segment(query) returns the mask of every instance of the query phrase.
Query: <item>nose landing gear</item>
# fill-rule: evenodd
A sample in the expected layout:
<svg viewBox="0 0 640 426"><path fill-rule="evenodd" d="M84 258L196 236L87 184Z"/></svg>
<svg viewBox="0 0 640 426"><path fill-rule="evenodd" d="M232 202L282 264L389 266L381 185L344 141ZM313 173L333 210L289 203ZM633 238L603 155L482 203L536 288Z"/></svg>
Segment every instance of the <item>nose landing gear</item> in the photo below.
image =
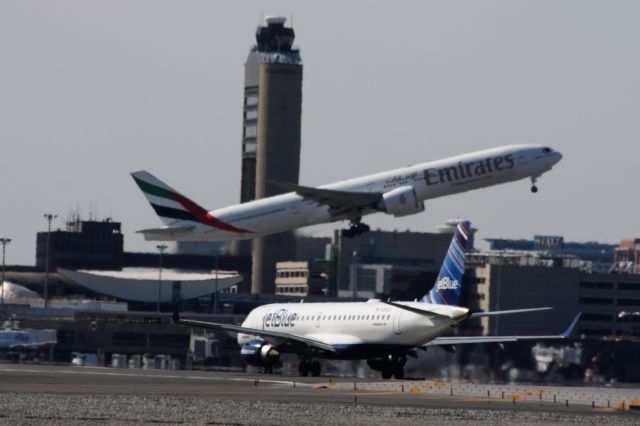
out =
<svg viewBox="0 0 640 426"><path fill-rule="evenodd" d="M532 186L531 187L531 191L532 193L536 193L538 192L538 188L536 185L536 184L538 177L536 176L537 177L532 176L531 179Z"/></svg>

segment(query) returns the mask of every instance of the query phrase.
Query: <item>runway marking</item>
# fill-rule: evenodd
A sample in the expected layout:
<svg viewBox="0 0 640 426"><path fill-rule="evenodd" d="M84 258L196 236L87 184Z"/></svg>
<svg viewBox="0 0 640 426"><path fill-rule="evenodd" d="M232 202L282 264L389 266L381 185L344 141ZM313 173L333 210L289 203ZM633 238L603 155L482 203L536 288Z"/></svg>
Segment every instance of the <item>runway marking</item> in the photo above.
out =
<svg viewBox="0 0 640 426"><path fill-rule="evenodd" d="M12 369L0 368L0 372L25 373L43 373L47 374L52 373L75 374L80 375L100 375L104 376L129 377L163 378L185 380L183 379L196 380L221 381L254 382L260 383L275 384L293 386L294 382L292 381L275 380L267 379L239 378L235 377L229 378L202 376L194 376L184 375L186 376L163 374L147 374L125 373L106 371L95 371L87 370L83 371L61 370L17 369ZM295 381L296 386L309 387L313 385Z"/></svg>

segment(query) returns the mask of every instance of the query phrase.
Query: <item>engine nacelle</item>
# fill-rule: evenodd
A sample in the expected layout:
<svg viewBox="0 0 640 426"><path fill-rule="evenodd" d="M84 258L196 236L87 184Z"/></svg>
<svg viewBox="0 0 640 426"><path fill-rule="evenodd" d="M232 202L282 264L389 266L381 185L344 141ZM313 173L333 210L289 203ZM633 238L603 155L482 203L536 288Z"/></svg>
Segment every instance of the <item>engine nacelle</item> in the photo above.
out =
<svg viewBox="0 0 640 426"><path fill-rule="evenodd" d="M410 185L397 188L382 194L382 199L379 207L387 213L399 217L419 213L425 210L424 203L417 198L415 190L413 186Z"/></svg>
<svg viewBox="0 0 640 426"><path fill-rule="evenodd" d="M253 339L241 346L241 358L249 365L257 367L273 366L279 362L280 354L276 348L260 339Z"/></svg>

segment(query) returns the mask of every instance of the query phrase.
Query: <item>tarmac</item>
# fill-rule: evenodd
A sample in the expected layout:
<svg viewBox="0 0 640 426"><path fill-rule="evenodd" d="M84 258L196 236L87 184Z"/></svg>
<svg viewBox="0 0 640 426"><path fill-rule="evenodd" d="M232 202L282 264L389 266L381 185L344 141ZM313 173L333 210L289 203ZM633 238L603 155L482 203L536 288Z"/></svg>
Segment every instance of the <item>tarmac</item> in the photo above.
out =
<svg viewBox="0 0 640 426"><path fill-rule="evenodd" d="M308 424L321 421L325 424L411 424L437 418L439 424L508 424L640 424L640 415L635 412L636 405L640 406L640 388L573 387L479 384L416 380L392 381L322 377L317 378L201 371L143 370L20 364L0 364L0 424L56 424L90 424L94 423L125 424L165 423L174 424Z"/></svg>

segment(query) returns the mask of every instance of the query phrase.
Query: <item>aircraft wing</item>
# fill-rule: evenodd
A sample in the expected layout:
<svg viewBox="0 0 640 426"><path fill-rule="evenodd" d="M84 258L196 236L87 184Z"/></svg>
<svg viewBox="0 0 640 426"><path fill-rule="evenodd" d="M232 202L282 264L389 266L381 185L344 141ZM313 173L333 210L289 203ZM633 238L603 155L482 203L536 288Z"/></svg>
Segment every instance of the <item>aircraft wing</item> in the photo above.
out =
<svg viewBox="0 0 640 426"><path fill-rule="evenodd" d="M535 312L554 309L551 307L540 307L538 308L531 308L510 310L496 311L477 312L471 313L470 318L477 318L493 316L515 314L520 314L524 313Z"/></svg>
<svg viewBox="0 0 640 426"><path fill-rule="evenodd" d="M368 207L375 209L378 202L381 198L383 194L376 192L354 192L308 187L286 182L271 181L271 183L279 187L288 191L294 192L306 199L311 200L320 205L327 205L331 214L335 216L343 214L353 210L363 209Z"/></svg>
<svg viewBox="0 0 640 426"><path fill-rule="evenodd" d="M221 330L258 336L271 344L278 346L284 344L288 344L295 347L320 350L333 353L337 352L336 348L332 345L315 340L293 335L289 333L277 332L257 329L233 325L193 320L182 319L178 319L178 323L186 325L194 326L217 330Z"/></svg>
<svg viewBox="0 0 640 426"><path fill-rule="evenodd" d="M427 343L425 346L449 346L461 344L488 343L492 343L513 342L523 340L536 340L559 339L566 339L572 334L579 320L581 313L578 313L568 328L564 332L557 335L539 335L529 336L525 335L505 336L452 336L438 337Z"/></svg>
<svg viewBox="0 0 640 426"><path fill-rule="evenodd" d="M8 348L14 349L12 348L31 347L36 347L51 344L57 344L57 340L54 340L50 341L41 341L29 343L17 343L8 345Z"/></svg>

